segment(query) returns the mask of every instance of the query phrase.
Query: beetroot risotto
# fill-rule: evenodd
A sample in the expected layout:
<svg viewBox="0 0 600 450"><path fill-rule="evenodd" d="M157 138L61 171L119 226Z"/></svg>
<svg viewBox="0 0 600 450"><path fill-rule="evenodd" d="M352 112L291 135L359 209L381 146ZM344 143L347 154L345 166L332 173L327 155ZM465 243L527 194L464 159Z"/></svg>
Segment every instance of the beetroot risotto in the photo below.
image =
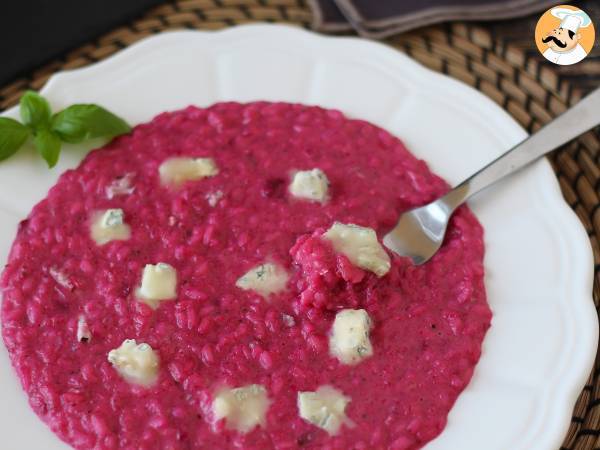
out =
<svg viewBox="0 0 600 450"><path fill-rule="evenodd" d="M204 109L192 107L160 116L88 155L78 168L66 172L20 226L3 275L2 329L4 342L33 409L59 437L77 449L389 449L419 449L443 430L449 410L472 376L491 317L483 286L483 229L466 206L455 213L442 249L429 263L417 267L382 248L379 238L392 227L402 210L431 201L449 188L388 132L361 120L350 120L337 111L291 104L258 102L249 104L223 103Z"/></svg>

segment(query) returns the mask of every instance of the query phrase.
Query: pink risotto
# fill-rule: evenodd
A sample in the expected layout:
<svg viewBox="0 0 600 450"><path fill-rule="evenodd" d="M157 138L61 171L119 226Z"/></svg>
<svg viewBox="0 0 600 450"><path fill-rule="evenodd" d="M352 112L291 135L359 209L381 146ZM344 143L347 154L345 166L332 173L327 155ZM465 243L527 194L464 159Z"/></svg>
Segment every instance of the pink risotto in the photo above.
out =
<svg viewBox="0 0 600 450"><path fill-rule="evenodd" d="M389 262L384 274L361 266L323 235L337 222L373 229L379 241L405 209L425 203L445 192L449 186L412 155L396 137L366 121L349 119L337 111L294 104L257 102L248 104L220 103L205 109L193 107L163 114L88 155L77 169L67 171L21 224L2 278L2 336L32 408L60 438L77 449L183 450L200 449L419 449L445 428L448 412L470 379L481 352L481 344L491 319L483 282L483 229L467 206L457 210L440 253L421 267L386 251L379 255ZM332 350L333 325L342 310L361 310L369 320L365 335L370 349L358 348L355 361L342 361ZM134 339L157 357L155 380L142 385L131 380L107 356L127 339ZM219 391L257 384L267 400L264 418L243 429L234 423L244 412L235 401L217 409ZM334 412L319 404L328 415L323 422L301 413L300 392L316 392L324 385L344 395L344 418L335 431L327 427ZM153 304L142 300L147 265L160 263L177 274L173 297ZM205 176L169 185L161 178L164 162L174 157L213 162L215 170ZM121 210L130 235L99 244L89 234L95 216L106 210ZM327 195L317 200L291 194L296 173L315 169L326 178ZM285 275L282 286L267 295L243 277L267 262Z"/></svg>

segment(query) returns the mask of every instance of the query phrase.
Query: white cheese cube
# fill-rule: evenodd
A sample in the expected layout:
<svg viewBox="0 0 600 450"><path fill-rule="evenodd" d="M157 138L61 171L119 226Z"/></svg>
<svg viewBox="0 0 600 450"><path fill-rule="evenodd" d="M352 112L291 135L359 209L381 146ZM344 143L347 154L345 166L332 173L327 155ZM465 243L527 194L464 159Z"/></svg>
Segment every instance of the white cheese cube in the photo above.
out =
<svg viewBox="0 0 600 450"><path fill-rule="evenodd" d="M91 228L91 236L97 245L103 245L111 241L118 240L128 240L131 235L130 227L124 222L124 213L122 209L109 209L107 210L98 212L93 216Z"/></svg>
<svg viewBox="0 0 600 450"><path fill-rule="evenodd" d="M337 434L342 424L352 427L355 424L345 415L345 408L351 400L340 391L329 385L320 386L315 392L298 392L297 403L300 417L326 431L331 435Z"/></svg>
<svg viewBox="0 0 600 450"><path fill-rule="evenodd" d="M270 263L265 263L251 269L236 281L236 286L244 290L252 290L266 299L269 295L283 291L286 287L289 277L286 271L277 265Z"/></svg>
<svg viewBox="0 0 600 450"><path fill-rule="evenodd" d="M111 350L108 354L108 360L119 373L124 378L129 382L145 386L149 386L155 382L158 376L159 360L158 355L148 344L144 343L137 344L135 339L125 339L119 348Z"/></svg>
<svg viewBox="0 0 600 450"><path fill-rule="evenodd" d="M156 309L161 301L174 299L177 295L176 289L177 287L177 274L175 269L171 265L160 262L157 265L147 264L144 269L142 276L141 285L136 292L138 299L149 305L151 308Z"/></svg>
<svg viewBox="0 0 600 450"><path fill-rule="evenodd" d="M320 202L323 203L327 201L328 197L329 180L323 171L315 168L315 169L304 171L299 171L294 174L293 179L289 187L290 193L297 198Z"/></svg>
<svg viewBox="0 0 600 450"><path fill-rule="evenodd" d="M323 238L330 241L335 251L344 255L349 259L352 264L366 270L372 271L379 277L385 275L390 269L391 265L389 256L378 240L375 232L372 228L363 227L353 224L343 224L339 222L335 222L328 231L323 234Z"/></svg>
<svg viewBox="0 0 600 450"><path fill-rule="evenodd" d="M371 326L371 321L366 311L362 309L357 310L345 309L337 313L333 325L329 341L331 354L344 364L352 365L356 364L369 357L374 353L372 347L369 337Z"/></svg>
<svg viewBox="0 0 600 450"><path fill-rule="evenodd" d="M217 392L212 405L215 420L225 419L227 428L236 430L242 433L247 433L257 426L265 426L265 419L270 403L266 390L262 385L253 384L233 389L224 388Z"/></svg>
<svg viewBox="0 0 600 450"><path fill-rule="evenodd" d="M216 175L219 171L213 159L209 158L174 157L166 160L159 166L159 173L162 184L166 186L179 186L185 182L190 181L198 180Z"/></svg>
<svg viewBox="0 0 600 450"><path fill-rule="evenodd" d="M84 316L79 316L77 326L77 340L80 342L88 342L91 340L92 336Z"/></svg>

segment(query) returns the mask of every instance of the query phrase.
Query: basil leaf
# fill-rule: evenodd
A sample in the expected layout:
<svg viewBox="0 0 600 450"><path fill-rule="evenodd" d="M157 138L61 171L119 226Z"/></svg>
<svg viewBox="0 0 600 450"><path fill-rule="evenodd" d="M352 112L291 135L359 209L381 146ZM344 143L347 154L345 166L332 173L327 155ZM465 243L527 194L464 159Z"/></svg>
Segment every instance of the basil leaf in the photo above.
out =
<svg viewBox="0 0 600 450"><path fill-rule="evenodd" d="M36 133L34 139L34 143L39 153L46 161L50 169L57 164L59 157L61 146L61 142L60 138L57 134L46 128L41 128Z"/></svg>
<svg viewBox="0 0 600 450"><path fill-rule="evenodd" d="M25 142L29 136L30 130L16 120L4 117L0 117L0 161L6 159L16 153Z"/></svg>
<svg viewBox="0 0 600 450"><path fill-rule="evenodd" d="M33 128L37 128L48 124L51 116L51 109L46 99L33 91L26 91L22 96L20 100L20 113L22 121L24 124Z"/></svg>
<svg viewBox="0 0 600 450"><path fill-rule="evenodd" d="M69 107L58 113L53 116L51 124L52 130L58 134L63 141L71 143L77 143L87 139L99 137L112 137L123 134L128 133L131 129L127 123L122 119L103 108L97 105L91 104L77 104Z"/></svg>

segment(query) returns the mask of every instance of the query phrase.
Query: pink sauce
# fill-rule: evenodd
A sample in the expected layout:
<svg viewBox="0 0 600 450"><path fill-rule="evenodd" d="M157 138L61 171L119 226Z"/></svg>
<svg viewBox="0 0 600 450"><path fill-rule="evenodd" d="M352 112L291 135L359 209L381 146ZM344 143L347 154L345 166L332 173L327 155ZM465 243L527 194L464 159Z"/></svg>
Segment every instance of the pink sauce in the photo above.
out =
<svg viewBox="0 0 600 450"><path fill-rule="evenodd" d="M469 381L480 355L481 343L491 319L483 283L483 231L473 214L465 206L455 214L443 249L426 265L417 267L394 255L390 272L381 278L353 266L317 237L335 221L373 227L381 238L403 210L429 201L447 190L447 185L387 132L361 120L349 120L337 111L299 105L260 102L248 104L224 103L205 109L193 108L161 115L86 157L77 169L66 172L20 226L3 279L2 321L4 342L33 409L59 437L77 449L198 449L202 448L289 449L418 449L443 431L449 410ZM233 387L255 383L264 385L272 402L267 414L267 425L243 435L226 429L222 420L213 427L210 405L215 387L225 382ZM344 366L328 353L328 334L337 309L365 308L374 322L371 337L374 355L355 366ZM332 436L297 416L297 391L312 391L328 383L352 398L345 413L357 425ZM152 388L135 387L123 380L107 360L107 353L130 337L152 345L161 359L159 380ZM145 263L170 263L179 273L178 297L153 310L133 297ZM214 157L221 173L170 191L159 184L158 167L168 156ZM268 300L235 287L236 278L266 259L280 263L292 274L287 291ZM96 246L89 236L89 219L95 210L122 207L132 231L131 240ZM293 199L287 191L291 170L321 168L331 180L330 201L325 205ZM105 190L117 177L130 173L134 193L107 198ZM93 337L89 343L76 341L77 319L84 314ZM220 190L224 194L214 207L207 202L206 195ZM56 270L66 277L56 281Z"/></svg>

